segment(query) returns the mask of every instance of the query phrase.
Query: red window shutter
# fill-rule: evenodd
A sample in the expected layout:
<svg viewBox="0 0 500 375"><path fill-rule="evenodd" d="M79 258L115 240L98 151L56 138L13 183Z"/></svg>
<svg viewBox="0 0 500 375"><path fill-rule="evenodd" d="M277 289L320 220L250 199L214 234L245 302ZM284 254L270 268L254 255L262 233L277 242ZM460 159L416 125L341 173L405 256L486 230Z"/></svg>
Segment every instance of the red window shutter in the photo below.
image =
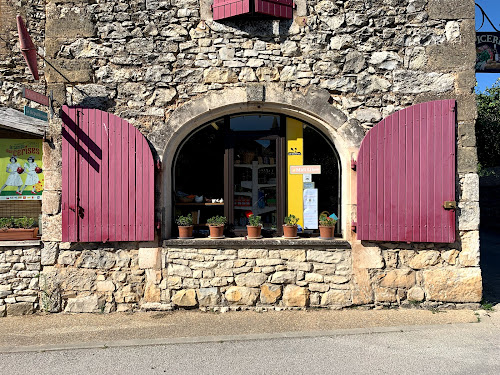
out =
<svg viewBox="0 0 500 375"><path fill-rule="evenodd" d="M255 0L255 12L262 14L270 15L278 18L291 19L293 15L293 0Z"/></svg>
<svg viewBox="0 0 500 375"><path fill-rule="evenodd" d="M149 241L154 240L154 165L151 151L146 140L138 130L126 121L112 114L94 109L63 106L62 111L63 128L62 135L62 240L66 242Z"/></svg>
<svg viewBox="0 0 500 375"><path fill-rule="evenodd" d="M358 157L357 188L357 209L358 239L376 241L437 242L450 243L455 241L455 210L444 210L444 201L455 201L455 100L442 100L419 104L402 110L384 119L368 132L361 145Z"/></svg>
<svg viewBox="0 0 500 375"><path fill-rule="evenodd" d="M293 0L214 0L213 5L213 20L220 20L244 14L256 13L257 14L269 15L278 18L291 19L293 16ZM254 3L253 10L252 8L253 2Z"/></svg>
<svg viewBox="0 0 500 375"><path fill-rule="evenodd" d="M219 20L243 14L250 13L250 0L214 0L213 5L213 20Z"/></svg>

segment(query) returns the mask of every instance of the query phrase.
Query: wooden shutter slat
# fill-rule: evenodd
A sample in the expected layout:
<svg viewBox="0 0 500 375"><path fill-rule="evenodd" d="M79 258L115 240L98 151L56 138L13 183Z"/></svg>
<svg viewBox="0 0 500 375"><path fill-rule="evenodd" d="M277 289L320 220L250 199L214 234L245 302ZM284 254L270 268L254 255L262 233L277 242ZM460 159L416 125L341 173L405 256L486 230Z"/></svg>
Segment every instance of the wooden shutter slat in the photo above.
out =
<svg viewBox="0 0 500 375"><path fill-rule="evenodd" d="M455 212L443 208L444 201L455 200L455 103L452 99L416 105L397 112L383 120L369 131L362 143L358 158L358 240L425 242L455 242Z"/></svg>
<svg viewBox="0 0 500 375"><path fill-rule="evenodd" d="M154 165L150 148L146 140L135 127L114 115L99 110L70 108L64 105L62 113L63 123L63 187L62 191L63 213L63 241L75 242L140 241L149 241L154 239ZM77 216L71 208L75 205L78 199L84 215Z"/></svg>

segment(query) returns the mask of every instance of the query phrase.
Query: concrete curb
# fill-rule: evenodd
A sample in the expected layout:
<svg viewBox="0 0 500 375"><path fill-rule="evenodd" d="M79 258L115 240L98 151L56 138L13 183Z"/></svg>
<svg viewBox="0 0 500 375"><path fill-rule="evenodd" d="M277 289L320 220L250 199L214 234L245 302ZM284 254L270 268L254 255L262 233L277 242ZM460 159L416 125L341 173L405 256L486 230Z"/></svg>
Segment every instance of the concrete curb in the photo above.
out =
<svg viewBox="0 0 500 375"><path fill-rule="evenodd" d="M101 349L127 347L169 345L206 343L216 343L261 340L288 339L355 335L381 334L385 333L406 332L429 330L436 330L453 327L458 329L468 327L476 323L457 323L457 324L406 326L379 327L331 330L327 331L306 331L254 334L210 336L201 336L149 339L121 340L106 342L72 343L66 344L12 347L0 347L0 354L34 352L57 351L81 349ZM477 326L489 326L491 323L488 318L486 322L478 323Z"/></svg>

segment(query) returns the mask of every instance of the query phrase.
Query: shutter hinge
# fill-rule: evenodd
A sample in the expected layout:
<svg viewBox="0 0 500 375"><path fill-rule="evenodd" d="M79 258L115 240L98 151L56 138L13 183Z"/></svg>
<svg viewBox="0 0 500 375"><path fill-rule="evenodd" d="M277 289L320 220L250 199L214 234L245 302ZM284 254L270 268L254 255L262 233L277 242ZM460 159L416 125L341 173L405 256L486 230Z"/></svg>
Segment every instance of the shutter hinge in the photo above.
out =
<svg viewBox="0 0 500 375"><path fill-rule="evenodd" d="M451 210L453 210L457 208L457 206L456 201L445 201L443 205L444 209Z"/></svg>
<svg viewBox="0 0 500 375"><path fill-rule="evenodd" d="M353 157L351 160L351 169L355 171L356 171L357 166L357 162Z"/></svg>
<svg viewBox="0 0 500 375"><path fill-rule="evenodd" d="M357 223L356 221L352 221L351 224L351 230L355 232L356 232L357 228Z"/></svg>
<svg viewBox="0 0 500 375"><path fill-rule="evenodd" d="M156 228L158 231L161 227L161 222L160 221L156 221Z"/></svg>
<svg viewBox="0 0 500 375"><path fill-rule="evenodd" d="M161 160L157 160L156 162L156 166L159 171L161 171Z"/></svg>

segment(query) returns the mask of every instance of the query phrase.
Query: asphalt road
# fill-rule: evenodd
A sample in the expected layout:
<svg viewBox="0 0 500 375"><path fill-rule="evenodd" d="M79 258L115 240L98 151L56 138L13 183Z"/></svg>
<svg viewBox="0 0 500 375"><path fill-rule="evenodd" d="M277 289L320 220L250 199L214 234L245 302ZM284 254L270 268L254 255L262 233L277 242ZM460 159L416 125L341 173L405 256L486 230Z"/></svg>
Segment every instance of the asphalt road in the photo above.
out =
<svg viewBox="0 0 500 375"><path fill-rule="evenodd" d="M496 324L483 323L458 324L429 327L414 327L410 330L374 333L332 334L328 336L280 338L271 334L259 338L209 342L175 343L151 346L107 347L95 349L78 349L36 352L24 352L0 354L0 374L16 375L21 374L142 374L342 374L500 374L500 327Z"/></svg>

